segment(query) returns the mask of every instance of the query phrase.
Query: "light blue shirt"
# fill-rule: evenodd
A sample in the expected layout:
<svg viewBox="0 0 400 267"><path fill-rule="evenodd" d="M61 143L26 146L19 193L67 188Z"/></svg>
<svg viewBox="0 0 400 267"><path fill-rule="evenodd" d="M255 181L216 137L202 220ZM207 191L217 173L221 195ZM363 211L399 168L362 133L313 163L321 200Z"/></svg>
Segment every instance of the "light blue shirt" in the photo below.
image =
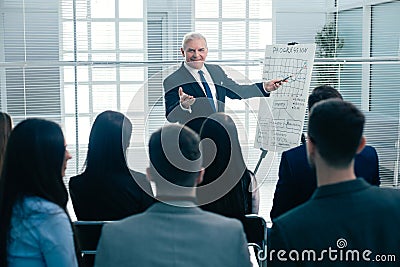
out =
<svg viewBox="0 0 400 267"><path fill-rule="evenodd" d="M10 228L10 238L8 244L8 263L9 267L21 267L25 266L34 267L71 267L78 266L74 247L73 234L69 220L64 210L57 205L44 199L37 197L25 197L22 202L19 202L13 207L13 211Z"/></svg>

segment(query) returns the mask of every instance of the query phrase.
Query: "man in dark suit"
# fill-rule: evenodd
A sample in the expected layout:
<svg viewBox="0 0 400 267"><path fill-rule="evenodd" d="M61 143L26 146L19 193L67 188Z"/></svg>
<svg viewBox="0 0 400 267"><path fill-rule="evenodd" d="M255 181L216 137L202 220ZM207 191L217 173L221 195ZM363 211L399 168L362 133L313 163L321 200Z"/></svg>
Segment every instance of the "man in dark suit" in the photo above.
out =
<svg viewBox="0 0 400 267"><path fill-rule="evenodd" d="M165 101L166 117L169 122L179 122L186 125L199 132L201 124L205 118L213 113L225 111L225 97L233 99L244 99L254 97L268 97L271 91L275 90L280 86L283 81L275 79L261 83L257 83L249 85L240 85L227 76L223 69L219 65L204 64L208 53L207 43L205 37L199 33L192 32L185 35L182 42L181 53L185 60L179 69L174 72L164 80L163 84L165 93Z"/></svg>
<svg viewBox="0 0 400 267"><path fill-rule="evenodd" d="M307 157L311 165L315 166L318 186L310 200L277 218L273 223L270 235L270 246L268 258L272 266L379 266L378 261L386 261L383 266L399 266L395 261L399 259L400 235L396 230L400 222L400 211L398 207L400 202L400 193L397 189L381 188L372 186L363 179L357 178L354 172L354 156L364 148L366 141L362 134L365 121L364 115L351 103L337 99L328 99L316 104L311 110L308 127Z"/></svg>
<svg viewBox="0 0 400 267"><path fill-rule="evenodd" d="M286 212L307 201L311 196L317 186L315 170L310 167L307 161L306 148L305 142L299 146L282 153L279 169L279 177L274 194L273 205L270 214L272 220ZM373 185L379 186L380 182L378 157L375 148L366 145L363 150L355 156L355 173L358 177L362 177L369 183ZM341 94L335 89L330 86L323 85L315 88L312 92L308 100L308 106L309 110L318 102L325 99L335 98L342 99Z"/></svg>
<svg viewBox="0 0 400 267"><path fill-rule="evenodd" d="M240 221L205 211L196 206L195 202L196 194L196 185L201 183L204 172L201 155L199 148L200 138L195 132L185 126L172 124L166 126L152 134L149 143L150 166L147 170L147 175L149 179L155 182L158 202L154 204L143 213L129 217L120 221L106 224L103 228L98 247L95 264L96 267L122 266L126 267L133 266L183 267L189 266L194 267L213 266L250 267L251 263L245 235Z"/></svg>

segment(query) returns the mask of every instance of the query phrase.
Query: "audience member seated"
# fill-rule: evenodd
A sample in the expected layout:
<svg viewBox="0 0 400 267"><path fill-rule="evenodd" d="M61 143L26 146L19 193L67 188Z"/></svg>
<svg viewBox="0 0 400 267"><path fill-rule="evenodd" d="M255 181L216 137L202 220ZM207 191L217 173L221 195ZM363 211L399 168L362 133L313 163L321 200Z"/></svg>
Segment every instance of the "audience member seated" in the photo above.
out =
<svg viewBox="0 0 400 267"><path fill-rule="evenodd" d="M127 147L129 146L132 130L132 125L129 119L121 113L113 111L105 111L97 116L92 127L89 140L85 171L81 174L70 179L69 184L70 193L74 209L78 220L100 221L117 220L145 211L148 207L154 203L150 184L144 174L129 169L125 159Z"/></svg>
<svg viewBox="0 0 400 267"><path fill-rule="evenodd" d="M200 137L202 141L201 149L205 171L203 182L197 187L197 197L202 209L220 214L229 217L241 219L247 214L258 213L259 201L259 192L256 185L256 180L252 172L248 170L243 158L237 130L236 126L232 118L223 113L215 113L205 120L200 131Z"/></svg>
<svg viewBox="0 0 400 267"><path fill-rule="evenodd" d="M4 160L4 156L8 139L11 132L12 126L12 122L11 118L7 113L1 112L0 113L0 171Z"/></svg>
<svg viewBox="0 0 400 267"><path fill-rule="evenodd" d="M71 157L65 146L65 141L60 127L56 123L40 119L27 119L16 126L9 137L2 174L0 180L0 266L5 267L21 266L38 267L71 267L78 266L71 222L67 214L66 209L68 198L68 193L63 181L65 173L67 162Z"/></svg>
<svg viewBox="0 0 400 267"><path fill-rule="evenodd" d="M103 228L98 247L95 263L96 267L122 266L126 267L135 266L182 267L225 266L230 267L234 266L241 267L251 266L245 235L241 223L237 220L201 210L195 205L196 191L196 185L201 182L204 172L199 145L200 139L198 135L188 127L176 124L170 124L152 134L149 143L150 166L147 170L148 178L155 182L157 193L157 199L161 201L156 203L144 212L119 221L106 224Z"/></svg>
<svg viewBox="0 0 400 267"><path fill-rule="evenodd" d="M354 170L354 160L355 154L361 152L366 141L363 135L363 131L365 120L364 116L353 104L337 99L328 99L316 104L311 110L308 127L307 155L311 165L315 166L318 186L310 200L277 218L273 223L270 236L270 245L268 258L271 262L270 266L380 266L379 260L389 259L388 255L394 255L395 259L399 258L400 235L396 230L400 222L400 194L398 190L373 186L356 176ZM398 266L398 262L393 262L393 258L380 264L384 266Z"/></svg>
<svg viewBox="0 0 400 267"><path fill-rule="evenodd" d="M310 198L317 186L316 179L315 169L311 168L307 161L305 142L299 146L282 153L279 169L279 177L274 194L273 205L270 215L272 220L284 213L307 201ZM366 145L363 150L355 156L355 172L358 177L362 177L369 183L377 186L380 184L379 171L379 165L378 156L375 148ZM329 86L323 85L315 88L309 97L308 102L308 108L309 110L319 101L332 98L343 99L340 93L335 89Z"/></svg>

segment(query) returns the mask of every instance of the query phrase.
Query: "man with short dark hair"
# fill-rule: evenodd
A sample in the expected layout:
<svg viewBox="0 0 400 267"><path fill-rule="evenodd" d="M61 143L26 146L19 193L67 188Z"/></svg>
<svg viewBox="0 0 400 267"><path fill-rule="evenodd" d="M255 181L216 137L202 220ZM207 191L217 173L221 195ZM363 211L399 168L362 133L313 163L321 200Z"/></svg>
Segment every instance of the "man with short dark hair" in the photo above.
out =
<svg viewBox="0 0 400 267"><path fill-rule="evenodd" d="M337 99L330 99L318 102L311 110L308 127L307 157L310 164L315 167L318 187L315 191L310 200L279 217L274 221L270 236L270 249L267 256L273 266L377 266L375 255L395 255L396 261L400 255L398 251L400 244L400 234L392 229L397 229L400 222L400 211L398 207L400 200L400 192L397 190L372 186L363 179L357 178L354 172L354 156L364 148L366 140L363 136L365 117L353 104ZM386 262L383 266L396 266L395 262Z"/></svg>
<svg viewBox="0 0 400 267"><path fill-rule="evenodd" d="M200 140L198 135L188 127L176 124L172 124L164 127L152 134L149 143L150 166L147 170L147 177L156 184L156 198L161 201L154 204L142 214L132 216L118 222L109 223L104 226L98 247L95 266L99 267L120 266L139 266L176 267L231 266L244 267L251 266L246 238L240 221L204 211L197 207L195 203L196 193L196 185L201 182L204 172L199 146Z"/></svg>
<svg viewBox="0 0 400 267"><path fill-rule="evenodd" d="M305 142L299 146L291 149L282 153L279 169L279 177L274 194L273 205L270 214L272 220L301 204L309 199L317 186L315 170L309 166L307 159ZM355 172L358 177L362 177L369 183L376 186L380 185L378 156L376 150L371 146L366 146L363 150L355 156ZM308 111L317 103L322 100L334 98L343 100L342 95L333 87L326 85L315 87L308 99Z"/></svg>

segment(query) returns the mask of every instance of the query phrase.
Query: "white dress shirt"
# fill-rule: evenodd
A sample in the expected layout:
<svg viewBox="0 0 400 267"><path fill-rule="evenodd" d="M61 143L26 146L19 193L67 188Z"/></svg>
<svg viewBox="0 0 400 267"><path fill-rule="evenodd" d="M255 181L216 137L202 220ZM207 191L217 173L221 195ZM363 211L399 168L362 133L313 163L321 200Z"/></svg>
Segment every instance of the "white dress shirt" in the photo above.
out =
<svg viewBox="0 0 400 267"><path fill-rule="evenodd" d="M210 74L207 69L203 64L203 67L201 69L197 69L190 67L185 61L184 64L185 68L189 71L198 83L200 87L201 87L205 95L206 95L205 89L201 80L200 75L198 72L198 71L202 70L204 74L203 74L210 88L213 98L214 105L216 110L218 111L217 97L216 88L214 83L212 79ZM188 109L182 108L186 110Z"/></svg>

